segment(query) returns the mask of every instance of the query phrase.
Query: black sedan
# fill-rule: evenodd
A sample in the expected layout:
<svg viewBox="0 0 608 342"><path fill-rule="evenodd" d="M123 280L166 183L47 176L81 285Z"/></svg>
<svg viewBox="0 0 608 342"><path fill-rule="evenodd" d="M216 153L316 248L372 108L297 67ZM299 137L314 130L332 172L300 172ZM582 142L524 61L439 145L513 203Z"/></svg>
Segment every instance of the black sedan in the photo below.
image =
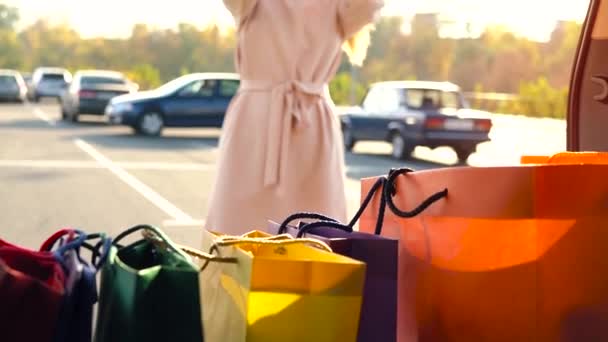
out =
<svg viewBox="0 0 608 342"><path fill-rule="evenodd" d="M61 96L61 110L62 118L77 122L81 114L104 115L106 107L111 99L116 96L131 93L137 91L137 85L127 79L122 73L110 71L92 70L88 71L80 71L76 73L67 91L64 91Z"/></svg>
<svg viewBox="0 0 608 342"><path fill-rule="evenodd" d="M237 74L223 73L198 73L183 76L169 82L155 90L120 96L112 99L106 110L106 114L110 123L131 126L137 133L150 136L156 136L160 135L164 127L221 127L229 104L239 87L239 78Z"/></svg>
<svg viewBox="0 0 608 342"><path fill-rule="evenodd" d="M451 83L443 82L405 81L401 82L383 82L372 85L366 96L361 109L357 111L351 111L341 116L341 120L345 146L350 151L358 141L387 141L393 144L393 158L404 159L410 156L416 146L426 146L432 148L448 146L453 148L461 162L465 162L471 154L475 152L478 144L489 140L489 133L493 125L487 113L469 109L460 91L459 87Z"/></svg>

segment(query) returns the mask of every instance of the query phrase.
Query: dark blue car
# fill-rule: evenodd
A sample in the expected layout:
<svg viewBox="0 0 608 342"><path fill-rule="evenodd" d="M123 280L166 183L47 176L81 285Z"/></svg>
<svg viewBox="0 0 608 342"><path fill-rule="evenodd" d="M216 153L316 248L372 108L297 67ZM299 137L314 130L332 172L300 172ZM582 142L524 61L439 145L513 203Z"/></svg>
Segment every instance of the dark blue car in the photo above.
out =
<svg viewBox="0 0 608 342"><path fill-rule="evenodd" d="M221 127L229 104L238 89L240 81L237 74L223 73L199 73L182 76L154 90L119 96L112 99L105 110L109 123L127 125L133 127L136 132L144 135L153 136L160 135L164 127Z"/></svg>
<svg viewBox="0 0 608 342"><path fill-rule="evenodd" d="M373 84L368 92L360 110L348 112L341 116L341 121L345 147L350 151L358 141L387 141L393 145L392 157L399 159L408 158L417 146L426 146L432 148L448 146L453 148L461 162L465 162L471 154L475 152L478 144L489 140L489 133L492 127L492 122L487 113L469 109L462 95L459 87L451 83L441 82L405 81L401 82L384 82Z"/></svg>

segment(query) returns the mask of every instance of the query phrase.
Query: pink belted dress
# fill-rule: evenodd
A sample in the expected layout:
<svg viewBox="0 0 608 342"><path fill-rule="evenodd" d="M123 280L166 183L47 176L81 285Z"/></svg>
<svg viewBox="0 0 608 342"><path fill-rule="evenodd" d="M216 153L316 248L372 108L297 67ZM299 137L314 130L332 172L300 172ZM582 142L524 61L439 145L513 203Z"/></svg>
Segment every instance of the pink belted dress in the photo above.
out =
<svg viewBox="0 0 608 342"><path fill-rule="evenodd" d="M241 85L227 112L219 145L218 172L210 200L206 225L207 229L233 235L267 227L267 220L280 221L295 212L305 211L322 213L343 221L346 221L346 212L344 156L339 119L333 114L333 103L329 95L328 84L340 65L343 42L373 21L382 5L382 0L223 0L235 18L238 27L237 68L241 78Z"/></svg>

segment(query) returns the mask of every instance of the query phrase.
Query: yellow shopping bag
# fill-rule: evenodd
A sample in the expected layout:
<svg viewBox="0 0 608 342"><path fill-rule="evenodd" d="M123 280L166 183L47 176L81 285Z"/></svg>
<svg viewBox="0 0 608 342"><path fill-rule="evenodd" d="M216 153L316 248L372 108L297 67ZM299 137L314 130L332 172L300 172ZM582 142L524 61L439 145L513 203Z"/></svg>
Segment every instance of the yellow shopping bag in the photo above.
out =
<svg viewBox="0 0 608 342"><path fill-rule="evenodd" d="M239 237L230 237L204 231L202 247L204 251L209 251L220 258L236 261L219 263L201 260L200 284L204 327L205 341L240 342L304 341L327 342L344 342L355 341L357 335L365 269L365 264L331 252L322 242L308 239L290 239L283 236L276 237L260 232L252 232Z"/></svg>

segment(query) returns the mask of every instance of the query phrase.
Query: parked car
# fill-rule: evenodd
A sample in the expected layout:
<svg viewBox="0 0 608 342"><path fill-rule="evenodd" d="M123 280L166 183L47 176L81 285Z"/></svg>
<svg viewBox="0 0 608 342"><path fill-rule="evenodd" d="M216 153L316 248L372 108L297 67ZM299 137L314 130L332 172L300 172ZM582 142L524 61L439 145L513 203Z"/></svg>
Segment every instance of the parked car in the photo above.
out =
<svg viewBox="0 0 608 342"><path fill-rule="evenodd" d="M10 70L0 70L0 100L4 101L19 102L21 103L25 101L27 91L25 83L20 73L16 71Z"/></svg>
<svg viewBox="0 0 608 342"><path fill-rule="evenodd" d="M74 122L78 122L80 114L104 115L106 107L112 98L121 95L136 92L138 87L121 73L113 71L91 70L78 71L75 75L72 82L66 91L63 92L60 100L61 104L61 114L63 119L68 119Z"/></svg>
<svg viewBox="0 0 608 342"><path fill-rule="evenodd" d="M31 101L38 102L41 98L50 97L59 99L63 91L65 90L72 79L71 73L65 69L61 68L52 68L42 67L36 69L33 74L32 81L32 91L29 96Z"/></svg>
<svg viewBox="0 0 608 342"><path fill-rule="evenodd" d="M111 100L106 110L106 114L110 123L132 126L137 133L150 136L160 135L164 127L221 127L228 106L232 98L236 93L240 84L238 75L227 73L199 73L182 76L154 90L119 96Z"/></svg>
<svg viewBox="0 0 608 342"><path fill-rule="evenodd" d="M345 147L351 151L358 141L386 141L393 144L392 157L400 159L408 158L417 146L427 146L431 148L442 146L448 146L453 148L461 162L466 161L470 155L474 153L478 144L488 140L492 124L486 113L469 109L459 87L453 83L441 82L402 81L398 82L381 82L371 86L363 102L362 108L341 115L341 122Z"/></svg>

